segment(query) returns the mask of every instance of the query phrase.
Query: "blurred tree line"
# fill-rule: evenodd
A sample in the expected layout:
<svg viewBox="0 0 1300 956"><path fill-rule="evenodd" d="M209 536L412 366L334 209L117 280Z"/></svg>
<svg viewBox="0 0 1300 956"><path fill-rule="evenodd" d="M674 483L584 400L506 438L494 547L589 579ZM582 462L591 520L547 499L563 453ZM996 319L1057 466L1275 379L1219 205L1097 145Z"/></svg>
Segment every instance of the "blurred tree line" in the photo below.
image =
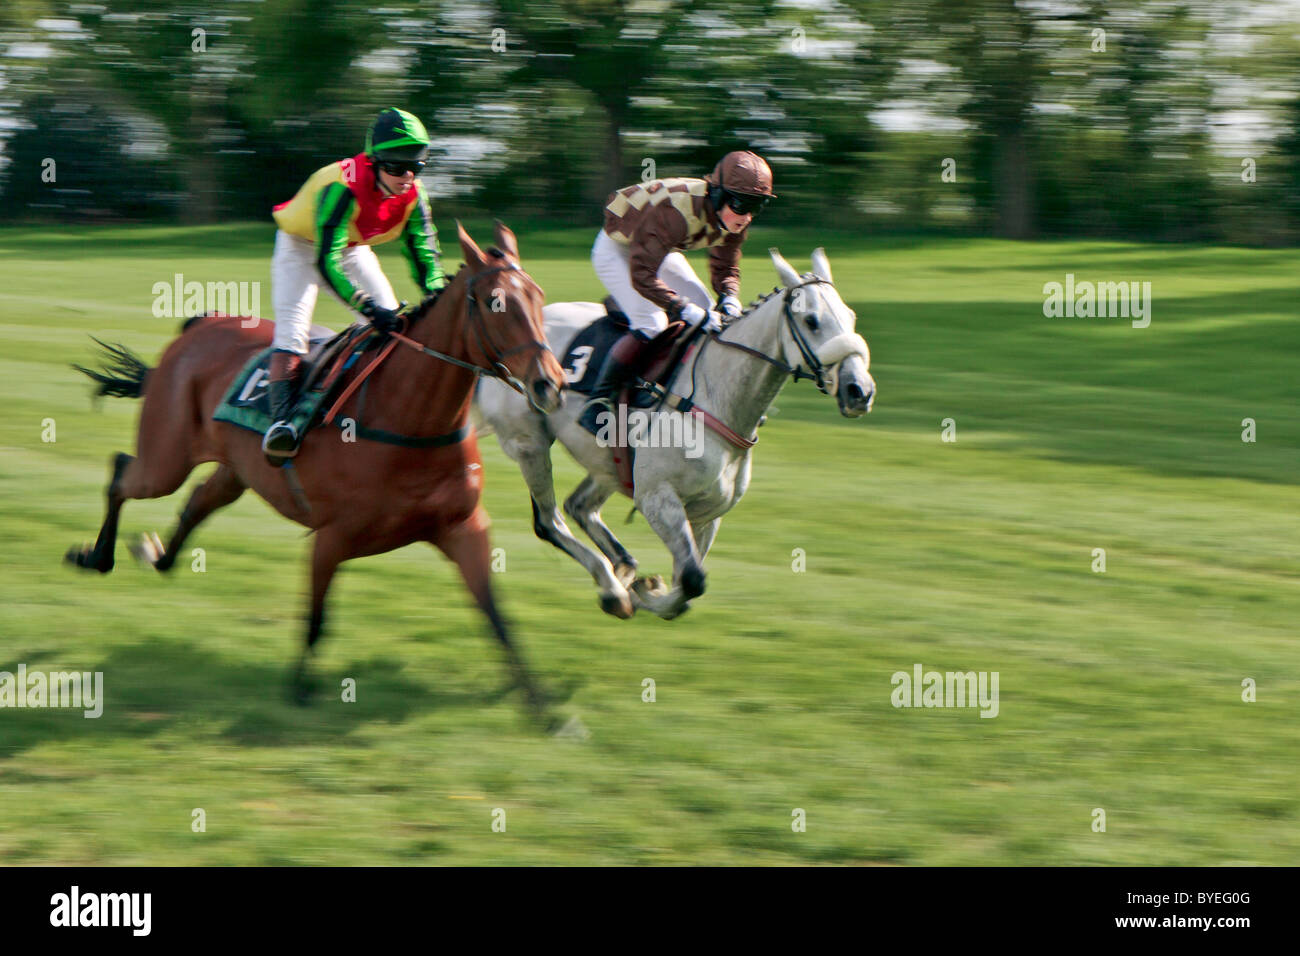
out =
<svg viewBox="0 0 1300 956"><path fill-rule="evenodd" d="M1300 30L1263 5L1217 0L746 0L384 0L380 7L367 0L8 0L0 18L0 217L31 220L172 219L194 222L264 218L317 167L361 150L366 125L382 106L399 105L421 116L435 140L427 181L441 216L458 209L595 224L610 190L649 175L702 175L729 148L752 148L770 159L781 198L764 217L876 230L957 230L1013 237L1087 235L1277 243L1300 236Z"/></svg>

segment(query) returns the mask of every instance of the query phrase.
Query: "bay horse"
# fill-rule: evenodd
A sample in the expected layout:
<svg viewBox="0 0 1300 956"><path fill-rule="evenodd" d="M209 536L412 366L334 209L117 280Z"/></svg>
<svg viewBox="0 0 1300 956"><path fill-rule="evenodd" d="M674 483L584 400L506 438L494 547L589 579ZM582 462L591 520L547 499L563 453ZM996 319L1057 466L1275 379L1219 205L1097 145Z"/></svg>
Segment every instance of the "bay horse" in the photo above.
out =
<svg viewBox="0 0 1300 956"><path fill-rule="evenodd" d="M835 396L842 416L854 419L871 410L876 390L867 343L855 330L856 316L836 292L827 255L820 247L812 253L812 272L801 275L773 248L770 257L784 286L759 299L719 334L700 337L690 349L665 398L669 411L657 411L660 421L679 414L678 425L658 428L658 435L684 439L690 423L699 441L651 442L636 449L631 498L675 559L671 589L657 577L636 577L637 562L600 517L602 505L623 487L610 449L577 422L586 396L569 391L562 407L548 413L532 408L495 382L483 381L476 398L478 415L492 426L505 453L519 465L531 495L536 536L566 552L587 569L599 587L602 610L626 619L640 606L667 620L680 615L705 589L704 561L724 515L740 501L749 486L757 427L787 379L810 378L824 394ZM604 305L571 301L546 306L543 323L552 349L563 359L577 332L606 314ZM557 505L551 469L551 446L558 439L588 475L564 503L564 510L598 547L598 552L574 536Z"/></svg>
<svg viewBox="0 0 1300 956"><path fill-rule="evenodd" d="M564 376L542 333L543 292L520 266L516 236L498 221L495 232L497 247L484 254L458 222L458 238L466 262L441 292L424 300L408 317L407 334L394 333L367 382L368 398L351 394L339 410L359 425L349 441L345 431L321 425L307 433L289 471L268 464L256 432L212 419L219 402L248 360L272 343L273 322L228 316L192 318L152 370L124 349L114 350L116 364L102 373L87 372L100 383L99 394L143 398L135 457L121 452L112 458L106 516L95 544L69 550L66 561L104 574L112 570L120 509L126 500L159 498L174 493L201 462L220 465L191 495L165 548L147 547L147 558L160 572L170 569L190 533L211 514L251 488L285 516L314 532L306 641L289 685L297 701L305 703L312 689L309 660L323 631L327 590L339 565L350 559L387 552L417 541L430 542L455 563L476 603L485 614L535 717L544 719L544 702L494 602L490 579L489 518L481 504L482 466L474 432L468 425L471 396L479 374L506 382L521 391L530 406L545 411L557 407ZM351 375L363 374L364 356Z"/></svg>

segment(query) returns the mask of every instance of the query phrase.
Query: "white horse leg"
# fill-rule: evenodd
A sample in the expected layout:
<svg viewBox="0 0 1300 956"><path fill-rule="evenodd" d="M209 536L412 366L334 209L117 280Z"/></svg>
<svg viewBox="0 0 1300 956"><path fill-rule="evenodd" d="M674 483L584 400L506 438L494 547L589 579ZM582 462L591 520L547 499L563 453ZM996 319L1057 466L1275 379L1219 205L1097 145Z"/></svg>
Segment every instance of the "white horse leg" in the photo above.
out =
<svg viewBox="0 0 1300 956"><path fill-rule="evenodd" d="M681 500L670 486L662 484L646 494L638 496L637 505L648 522L668 548L674 559L673 588L664 594L655 594L639 580L634 586L633 593L639 604L664 619L674 618L687 609L690 600L702 594L705 589L705 574L702 567L702 560L691 525Z"/></svg>
<svg viewBox="0 0 1300 956"><path fill-rule="evenodd" d="M557 505L554 489L550 449L553 439L540 419L524 433L523 422L512 422L508 433L498 426L498 436L501 446L508 456L518 463L531 495L535 535L567 553L591 573L601 592L600 603L603 610L619 618L630 618L636 610L628 592L605 557L578 540L570 531Z"/></svg>
<svg viewBox="0 0 1300 956"><path fill-rule="evenodd" d="M637 562L603 521L601 517L601 508L613 493L612 489L604 487L588 475L565 501L564 510L584 530L614 567L615 574L624 585L630 586L636 577Z"/></svg>
<svg viewBox="0 0 1300 956"><path fill-rule="evenodd" d="M692 528L701 562L706 558L713 543L720 525L721 516L707 521L690 523Z"/></svg>

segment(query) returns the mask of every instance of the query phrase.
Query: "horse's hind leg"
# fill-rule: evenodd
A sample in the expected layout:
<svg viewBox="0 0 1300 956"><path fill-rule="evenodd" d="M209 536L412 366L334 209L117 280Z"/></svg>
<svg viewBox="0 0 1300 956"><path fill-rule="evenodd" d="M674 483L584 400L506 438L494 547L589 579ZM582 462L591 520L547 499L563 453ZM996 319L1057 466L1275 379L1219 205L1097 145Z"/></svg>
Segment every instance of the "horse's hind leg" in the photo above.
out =
<svg viewBox="0 0 1300 956"><path fill-rule="evenodd" d="M125 501L164 497L178 489L196 465L188 456L192 438L187 420L182 416L164 365L152 373L139 425L136 457L119 452L113 459L112 479L107 490L107 514L94 547L71 548L65 557L67 561L78 566L106 573L112 570L120 509Z"/></svg>
<svg viewBox="0 0 1300 956"><path fill-rule="evenodd" d="M180 486L193 468L191 463L184 460L166 463L165 470L150 467L145 456L135 457L119 452L113 459L113 476L107 490L107 513L94 547L71 548L65 556L65 560L80 567L107 573L114 568L114 555L120 510L125 501L163 497L172 493Z"/></svg>
<svg viewBox="0 0 1300 956"><path fill-rule="evenodd" d="M620 581L610 563L604 556L577 539L569 529L556 502L549 445L539 449L532 443L511 442L509 447L502 441L508 453L518 464L530 490L535 536L568 554L591 574L601 591L600 602L603 610L619 618L630 618L635 611L624 583Z"/></svg>
<svg viewBox="0 0 1300 956"><path fill-rule="evenodd" d="M188 535L213 512L236 501L247 487L229 466L220 465L208 479L196 488L179 516L178 523L165 548L161 547L156 535L145 535L140 544L132 546L133 554L151 564L159 571L170 570Z"/></svg>
<svg viewBox="0 0 1300 956"><path fill-rule="evenodd" d="M507 627L495 604L491 586L490 545L487 529L487 517L480 511L449 533L432 542L458 566L466 585L480 608L487 617L496 637L506 652L515 681L524 690L529 708L535 719L544 726L549 723L544 701L518 647L510 639Z"/></svg>
<svg viewBox="0 0 1300 956"><path fill-rule="evenodd" d="M564 510L581 527L613 565L615 574L625 586L630 586L636 577L637 562L602 520L600 510L613 492L602 487L589 474L570 495L564 504Z"/></svg>
<svg viewBox="0 0 1300 956"><path fill-rule="evenodd" d="M112 461L112 475L107 490L107 506L106 515L95 544L78 548L74 546L65 554L65 560L77 566L106 573L114 568L114 555L120 510L126 498L122 491L123 476L127 469L137 461L134 457L119 452Z"/></svg>

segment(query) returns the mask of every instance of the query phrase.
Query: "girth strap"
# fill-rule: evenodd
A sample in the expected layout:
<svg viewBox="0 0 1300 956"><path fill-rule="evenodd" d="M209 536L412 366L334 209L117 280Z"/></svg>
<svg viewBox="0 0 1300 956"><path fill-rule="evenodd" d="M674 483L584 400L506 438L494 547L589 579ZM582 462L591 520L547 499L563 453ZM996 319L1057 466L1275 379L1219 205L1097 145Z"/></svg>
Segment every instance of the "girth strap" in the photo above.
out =
<svg viewBox="0 0 1300 956"><path fill-rule="evenodd" d="M755 446L758 440L757 434L752 439L744 437L688 398L664 391L656 387L656 391L662 403L684 414L693 414L702 420L705 425L736 447L746 450Z"/></svg>

